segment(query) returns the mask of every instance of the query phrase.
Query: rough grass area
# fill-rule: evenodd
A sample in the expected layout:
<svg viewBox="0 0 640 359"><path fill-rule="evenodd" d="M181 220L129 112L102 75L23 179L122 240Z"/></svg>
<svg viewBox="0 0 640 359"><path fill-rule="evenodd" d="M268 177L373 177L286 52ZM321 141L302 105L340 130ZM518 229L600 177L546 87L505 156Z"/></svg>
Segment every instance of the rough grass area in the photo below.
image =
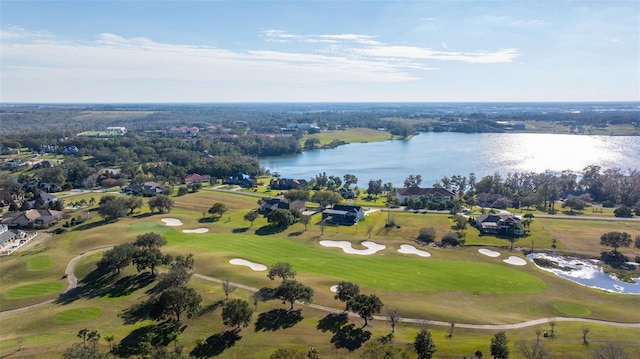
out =
<svg viewBox="0 0 640 359"><path fill-rule="evenodd" d="M27 270L30 271L40 271L45 270L51 267L53 264L51 257L47 256L35 256L30 258L29 258L27 262Z"/></svg>
<svg viewBox="0 0 640 359"><path fill-rule="evenodd" d="M56 324L66 324L82 322L93 319L97 317L101 314L101 309L96 307L85 307L83 308L77 308L63 311L56 314L53 319Z"/></svg>
<svg viewBox="0 0 640 359"><path fill-rule="evenodd" d="M46 283L40 283L27 285L14 288L10 290L5 293L4 298L11 300L26 298L41 296L57 292L63 289L63 284L60 282L50 282Z"/></svg>
<svg viewBox="0 0 640 359"><path fill-rule="evenodd" d="M302 146L306 140L310 138L319 138L321 145L326 145L334 141L340 141L349 143L370 142L378 142L393 139L393 137L389 132L376 130L367 128L351 128L341 131L333 131L303 136L300 142Z"/></svg>

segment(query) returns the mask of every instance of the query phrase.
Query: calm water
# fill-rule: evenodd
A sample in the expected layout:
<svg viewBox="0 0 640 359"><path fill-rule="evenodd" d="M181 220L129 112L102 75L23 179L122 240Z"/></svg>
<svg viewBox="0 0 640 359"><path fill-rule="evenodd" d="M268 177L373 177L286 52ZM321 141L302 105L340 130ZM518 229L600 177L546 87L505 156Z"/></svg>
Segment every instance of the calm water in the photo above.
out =
<svg viewBox="0 0 640 359"><path fill-rule="evenodd" d="M595 164L605 168L640 169L640 137L628 136L587 136L548 134L468 134L448 133L422 133L409 140L349 144L332 149L308 151L298 155L266 158L261 159L262 165L273 172L278 172L284 177L309 179L323 171L330 175L342 176L347 173L357 175L359 187L365 187L370 179L382 179L383 183L390 182L400 187L408 174L421 174L423 179L423 186L430 186L444 176L476 174L477 178L498 172L504 176L510 172L535 172L571 170L580 171L588 165Z"/></svg>
<svg viewBox="0 0 640 359"><path fill-rule="evenodd" d="M542 269L553 273L561 277L575 282L588 287L597 288L612 292L628 294L640 294L640 278L634 279L635 283L629 283L623 282L605 273L599 265L599 261L595 260L578 259L562 256L556 256L540 253L527 254L527 258L531 259L536 258L543 258L555 262L558 266L571 269L570 271L564 270L540 267Z"/></svg>

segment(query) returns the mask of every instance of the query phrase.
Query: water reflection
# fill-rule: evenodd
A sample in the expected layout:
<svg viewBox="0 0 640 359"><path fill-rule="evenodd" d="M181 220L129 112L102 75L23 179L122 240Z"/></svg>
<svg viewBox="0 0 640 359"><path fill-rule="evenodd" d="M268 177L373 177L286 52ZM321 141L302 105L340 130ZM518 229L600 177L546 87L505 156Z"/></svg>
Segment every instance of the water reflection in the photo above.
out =
<svg viewBox="0 0 640 359"><path fill-rule="evenodd" d="M606 273L604 273L597 260L580 259L569 257L552 255L541 253L533 253L526 256L530 259L539 258L551 261L558 267L552 268L537 266L541 269L555 274L559 276L585 286L601 289L612 292L627 294L640 294L640 278L635 279L636 284L623 282L613 277Z"/></svg>

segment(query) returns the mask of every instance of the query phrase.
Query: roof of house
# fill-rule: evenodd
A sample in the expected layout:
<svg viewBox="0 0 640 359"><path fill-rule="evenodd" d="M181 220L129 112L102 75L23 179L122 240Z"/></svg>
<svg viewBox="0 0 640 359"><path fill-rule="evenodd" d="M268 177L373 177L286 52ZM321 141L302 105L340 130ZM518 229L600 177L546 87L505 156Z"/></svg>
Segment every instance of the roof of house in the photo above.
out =
<svg viewBox="0 0 640 359"><path fill-rule="evenodd" d="M362 207L358 206L347 205L344 205L334 204L332 208L333 210L346 211L359 211L363 208Z"/></svg>
<svg viewBox="0 0 640 359"><path fill-rule="evenodd" d="M444 188L431 188L409 187L401 188L397 189L398 195L403 196L428 196L430 195L436 197L448 197L455 196L455 193L451 191Z"/></svg>
<svg viewBox="0 0 640 359"><path fill-rule="evenodd" d="M185 182L198 181L208 181L210 178L210 176L206 175L202 175L195 173L194 173L185 177L184 180Z"/></svg>

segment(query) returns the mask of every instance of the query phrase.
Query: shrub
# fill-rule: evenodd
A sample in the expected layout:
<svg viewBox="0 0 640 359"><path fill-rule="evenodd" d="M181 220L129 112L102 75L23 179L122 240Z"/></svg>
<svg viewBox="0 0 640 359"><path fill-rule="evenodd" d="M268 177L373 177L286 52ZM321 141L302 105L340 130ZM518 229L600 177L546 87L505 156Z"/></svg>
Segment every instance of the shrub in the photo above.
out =
<svg viewBox="0 0 640 359"><path fill-rule="evenodd" d="M615 206L615 204L614 202L609 200L606 200L602 202L602 207L609 208L611 208Z"/></svg>
<svg viewBox="0 0 640 359"><path fill-rule="evenodd" d="M436 235L436 229L433 227L424 227L419 230L418 238L417 236L416 240L419 242L425 244L429 244L435 241Z"/></svg>
<svg viewBox="0 0 640 359"><path fill-rule="evenodd" d="M614 215L617 217L623 217L628 218L633 217L633 213L631 208L626 206L621 206L614 210Z"/></svg>
<svg viewBox="0 0 640 359"><path fill-rule="evenodd" d="M460 243L459 241L460 237L459 233L451 231L445 234L442 238L441 243L442 246L448 246L455 247L459 245Z"/></svg>

